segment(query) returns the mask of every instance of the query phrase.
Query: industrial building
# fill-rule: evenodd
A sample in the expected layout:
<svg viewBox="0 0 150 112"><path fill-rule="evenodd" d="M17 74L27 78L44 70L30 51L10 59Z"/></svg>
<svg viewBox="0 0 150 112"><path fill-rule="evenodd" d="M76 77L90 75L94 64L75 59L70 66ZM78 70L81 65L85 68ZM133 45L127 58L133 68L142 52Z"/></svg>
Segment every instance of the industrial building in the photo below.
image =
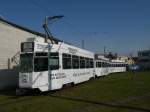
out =
<svg viewBox="0 0 150 112"><path fill-rule="evenodd" d="M139 51L138 54L138 63L139 67L143 70L150 70L150 50L141 50L143 51Z"/></svg>
<svg viewBox="0 0 150 112"><path fill-rule="evenodd" d="M3 89L11 87L15 87L17 84L18 71L19 57L20 47L20 43L27 40L27 38L34 38L32 37L44 38L45 36L44 34L34 31L16 24L12 22L8 21L3 18L0 18L0 90ZM54 40L59 41L59 40L54 38Z"/></svg>

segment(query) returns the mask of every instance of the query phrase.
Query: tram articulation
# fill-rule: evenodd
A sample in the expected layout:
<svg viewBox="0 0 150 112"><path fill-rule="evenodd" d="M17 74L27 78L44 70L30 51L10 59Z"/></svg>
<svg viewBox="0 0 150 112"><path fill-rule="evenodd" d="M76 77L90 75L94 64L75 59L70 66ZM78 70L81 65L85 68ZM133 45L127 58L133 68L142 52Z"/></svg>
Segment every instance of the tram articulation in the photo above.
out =
<svg viewBox="0 0 150 112"><path fill-rule="evenodd" d="M91 52L87 50L83 49L67 44L63 42L59 42L54 44L45 43L44 40L38 40L36 37L33 41L29 41L21 43L20 63L19 80L19 88L22 89L38 89L43 92L53 90L60 89L66 84L77 84L82 82L87 81L91 78L106 75L110 73L117 72L122 72L126 71L125 63L120 61L120 62L115 61L103 60L95 60L94 57L94 53Z"/></svg>

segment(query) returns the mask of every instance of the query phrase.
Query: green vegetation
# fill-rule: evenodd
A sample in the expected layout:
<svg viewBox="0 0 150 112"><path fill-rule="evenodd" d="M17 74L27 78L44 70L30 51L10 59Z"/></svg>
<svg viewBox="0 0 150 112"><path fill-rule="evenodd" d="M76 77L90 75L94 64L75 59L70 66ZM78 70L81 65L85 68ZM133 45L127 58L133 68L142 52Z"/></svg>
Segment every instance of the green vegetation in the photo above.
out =
<svg viewBox="0 0 150 112"><path fill-rule="evenodd" d="M89 81L78 85L73 87L69 87L62 90L57 91L53 92L49 92L48 94L37 94L25 96L22 96L16 97L13 92L1 92L0 95L0 112L150 112L150 72L128 72L124 73L119 73L111 74L107 76L92 80Z"/></svg>

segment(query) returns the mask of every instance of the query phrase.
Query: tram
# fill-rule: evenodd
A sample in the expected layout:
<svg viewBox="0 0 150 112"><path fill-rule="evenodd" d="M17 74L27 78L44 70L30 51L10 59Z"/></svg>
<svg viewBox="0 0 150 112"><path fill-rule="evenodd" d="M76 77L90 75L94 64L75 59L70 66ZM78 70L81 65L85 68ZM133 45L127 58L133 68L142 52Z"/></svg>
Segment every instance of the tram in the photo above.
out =
<svg viewBox="0 0 150 112"><path fill-rule="evenodd" d="M94 77L94 53L62 42L58 42L57 44L53 44L45 43L43 39L43 41L33 40L35 41L21 43L20 63L19 80L19 88L38 89L41 91L46 91L58 89L62 88L64 84L75 84L83 82L88 80L92 77Z"/></svg>
<svg viewBox="0 0 150 112"><path fill-rule="evenodd" d="M125 63L123 62L118 62L114 60L110 61L111 60L95 60L94 57L94 53L84 49L79 48L64 42L60 42L53 44L45 42L44 39L41 39L35 38L22 43L21 42L21 47L19 71L19 88L22 89L39 89L41 92L54 90L59 89L61 89L64 85L69 84L76 84L81 83L95 77L106 75L110 73L118 72L122 72L126 71Z"/></svg>

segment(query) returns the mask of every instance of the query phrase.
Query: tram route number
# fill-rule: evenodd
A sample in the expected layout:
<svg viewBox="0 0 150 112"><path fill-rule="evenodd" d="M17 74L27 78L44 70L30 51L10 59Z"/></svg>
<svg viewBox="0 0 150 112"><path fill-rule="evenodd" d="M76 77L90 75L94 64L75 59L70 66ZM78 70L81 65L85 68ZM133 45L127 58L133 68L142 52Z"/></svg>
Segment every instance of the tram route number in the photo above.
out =
<svg viewBox="0 0 150 112"><path fill-rule="evenodd" d="M73 76L74 77L85 75L89 75L91 73L89 72L86 72L82 73L74 73Z"/></svg>
<svg viewBox="0 0 150 112"><path fill-rule="evenodd" d="M55 74L51 74L51 79L59 79L66 78L66 74L64 73L53 73Z"/></svg>

